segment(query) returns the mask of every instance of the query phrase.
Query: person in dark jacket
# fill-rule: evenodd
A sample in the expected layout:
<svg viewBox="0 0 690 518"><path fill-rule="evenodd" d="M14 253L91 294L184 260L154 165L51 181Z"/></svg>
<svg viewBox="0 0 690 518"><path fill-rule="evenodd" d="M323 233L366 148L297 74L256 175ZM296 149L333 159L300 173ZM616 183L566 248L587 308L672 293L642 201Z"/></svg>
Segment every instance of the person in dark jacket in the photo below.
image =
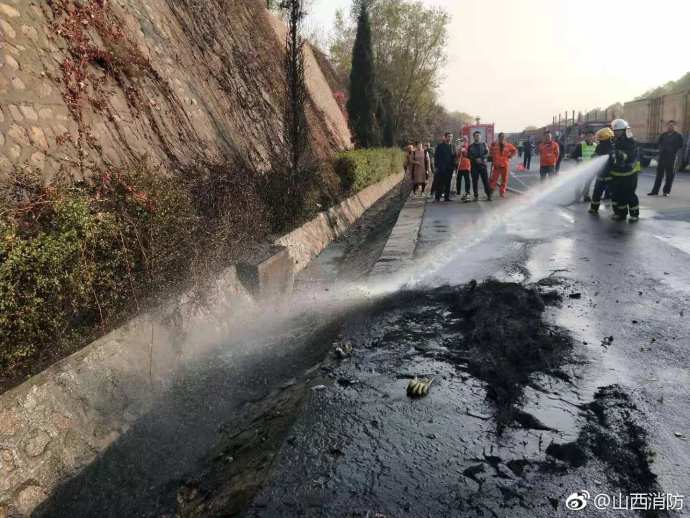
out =
<svg viewBox="0 0 690 518"><path fill-rule="evenodd" d="M435 192L435 201L440 201L442 195L446 201L450 201L451 182L453 172L455 165L455 153L451 145L452 137L452 133L446 133L441 143L437 145L434 158L435 169L438 176L438 181Z"/></svg>
<svg viewBox="0 0 690 518"><path fill-rule="evenodd" d="M481 178L486 196L488 201L492 201L492 193L489 184L488 171L486 162L489 155L489 150L486 144L481 141L481 133L476 131L473 135L473 143L469 146L468 153L468 157L471 162L471 171L474 200L478 201L478 195L479 179Z"/></svg>
<svg viewBox="0 0 690 518"><path fill-rule="evenodd" d="M647 195L652 196L658 195L662 182L665 176L665 181L663 191L664 196L670 196L675 174L675 166L677 155L682 149L684 144L682 135L675 130L676 122L672 120L668 122L666 133L661 134L658 142L659 156L655 182L652 191Z"/></svg>
<svg viewBox="0 0 690 518"><path fill-rule="evenodd" d="M526 170L530 170L533 150L533 145L530 138L524 142L523 147L524 147L523 154L524 154L523 165Z"/></svg>

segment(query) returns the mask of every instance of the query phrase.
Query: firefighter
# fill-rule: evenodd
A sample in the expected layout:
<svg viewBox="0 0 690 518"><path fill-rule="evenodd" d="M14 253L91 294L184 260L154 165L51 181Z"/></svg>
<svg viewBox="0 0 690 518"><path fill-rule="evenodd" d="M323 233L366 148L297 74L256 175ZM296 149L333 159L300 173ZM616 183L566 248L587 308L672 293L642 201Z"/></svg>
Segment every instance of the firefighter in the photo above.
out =
<svg viewBox="0 0 690 518"><path fill-rule="evenodd" d="M610 173L611 159L598 173L595 182L589 213L594 215L598 214L601 200L609 198L609 186L611 179ZM612 156L614 132L607 126L598 131L596 134L597 145L595 151L595 155L600 156Z"/></svg>
<svg viewBox="0 0 690 518"><path fill-rule="evenodd" d="M630 135L630 126L624 119L617 119L612 122L612 128L615 134L613 146L611 169L611 188L613 199L614 221L625 221L629 214L631 223L639 220L639 200L636 193L640 164L638 160L637 146L634 140Z"/></svg>
<svg viewBox="0 0 690 518"><path fill-rule="evenodd" d="M576 145L570 157L574 159L579 163L582 162L588 162L595 156L597 145L595 142L595 132L591 129L587 129L584 140ZM591 202L591 199L589 195L591 186L597 175L596 173L588 178L581 192L576 192L576 201L580 201L581 199L585 202Z"/></svg>
<svg viewBox="0 0 690 518"><path fill-rule="evenodd" d="M499 191L500 197L504 197L508 186L510 170L510 161L517 153L517 149L512 144L505 142L505 133L499 133L498 137L498 141L492 144L490 152L491 159L493 166L490 181L490 188L492 192L496 189L499 179L501 180Z"/></svg>

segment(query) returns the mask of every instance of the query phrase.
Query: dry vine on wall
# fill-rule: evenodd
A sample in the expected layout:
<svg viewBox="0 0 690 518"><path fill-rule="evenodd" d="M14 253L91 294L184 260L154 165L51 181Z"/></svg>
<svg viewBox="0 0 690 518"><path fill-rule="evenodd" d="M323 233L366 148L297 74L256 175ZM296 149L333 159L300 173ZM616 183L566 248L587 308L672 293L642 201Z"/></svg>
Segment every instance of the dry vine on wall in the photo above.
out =
<svg viewBox="0 0 690 518"><path fill-rule="evenodd" d="M155 99L146 97L147 86L169 108L165 113L171 120L165 124L175 126L179 132L178 136L190 146L196 137L181 103L170 86L153 67L148 59L126 33L125 25L107 0L49 0L43 7L46 18L51 20L52 39L58 39L63 45L65 56L60 66L60 76L50 78L60 86L63 98L72 117L77 125L76 145L79 167L83 175L87 166L86 159L89 147L101 156L102 150L93 134L86 114L88 110L106 119L117 133L121 144L133 157L137 156L130 148L109 102L114 93L108 84L113 84L121 90L133 118L145 117L152 135L156 136L171 164L178 164L178 159L159 119L154 112L160 105ZM58 145L72 140L71 135L62 135Z"/></svg>

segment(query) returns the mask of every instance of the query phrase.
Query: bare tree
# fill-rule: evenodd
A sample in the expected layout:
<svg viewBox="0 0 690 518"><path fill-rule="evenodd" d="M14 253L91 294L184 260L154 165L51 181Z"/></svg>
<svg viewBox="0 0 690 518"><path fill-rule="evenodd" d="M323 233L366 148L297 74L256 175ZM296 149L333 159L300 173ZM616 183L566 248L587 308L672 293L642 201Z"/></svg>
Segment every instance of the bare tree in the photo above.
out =
<svg viewBox="0 0 690 518"><path fill-rule="evenodd" d="M288 151L288 157L290 168L293 174L298 173L304 165L303 160L308 147L309 137L309 129L307 124L305 107L307 99L307 91L305 79L305 60L304 55L305 39L303 35L303 25L305 17L304 0L282 0L281 7L285 12L287 19L288 30L286 38L286 50L284 67L285 71L285 90L284 136Z"/></svg>
<svg viewBox="0 0 690 518"><path fill-rule="evenodd" d="M303 25L305 17L305 0L279 0L280 15L287 25L283 66L284 71L283 114L283 144L272 159L273 169L266 177L265 193L269 204L273 209L273 231L285 231L291 223L304 214L308 197L314 188L318 171L310 150L310 135L306 112L308 97L305 76L305 58L304 54L306 42L303 33Z"/></svg>

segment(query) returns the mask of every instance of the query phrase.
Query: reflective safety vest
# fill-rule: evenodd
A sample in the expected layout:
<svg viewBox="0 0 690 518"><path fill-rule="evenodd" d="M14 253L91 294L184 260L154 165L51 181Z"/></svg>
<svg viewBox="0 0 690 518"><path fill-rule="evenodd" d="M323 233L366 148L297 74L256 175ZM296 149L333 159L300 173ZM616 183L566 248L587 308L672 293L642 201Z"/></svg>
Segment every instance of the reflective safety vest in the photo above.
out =
<svg viewBox="0 0 690 518"><path fill-rule="evenodd" d="M594 143L590 145L585 141L581 143L581 148L582 160L585 161L591 160L595 153L597 145Z"/></svg>

